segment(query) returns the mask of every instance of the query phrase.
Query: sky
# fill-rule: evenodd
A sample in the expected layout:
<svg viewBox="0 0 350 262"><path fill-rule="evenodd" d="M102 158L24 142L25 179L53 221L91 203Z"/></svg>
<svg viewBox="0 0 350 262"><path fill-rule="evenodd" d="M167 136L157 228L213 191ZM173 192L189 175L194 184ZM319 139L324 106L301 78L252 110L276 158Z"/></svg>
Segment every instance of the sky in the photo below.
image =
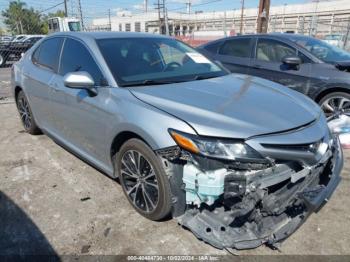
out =
<svg viewBox="0 0 350 262"><path fill-rule="evenodd" d="M110 8L112 16L117 10L126 9L138 13L142 12L143 0L80 0L82 7L84 17L89 20L95 17L104 17L108 16L108 11ZM186 11L186 2L191 1L192 5L192 11L217 11L239 9L241 6L241 0L166 0L166 5L169 11L184 12ZM51 9L44 12L53 12L56 10L63 10L63 3L57 7L50 9L52 7L63 2L63 0L21 0L26 3L28 7L32 7L38 10L42 10ZM313 0L271 0L271 5L295 4L309 2ZM77 13L78 0L68 0L68 11L69 15ZM245 0L245 4L246 8L258 6L259 0ZM10 0L0 0L0 10L6 9ZM149 10L154 9L157 0L148 0L148 6ZM0 12L0 25L2 19Z"/></svg>

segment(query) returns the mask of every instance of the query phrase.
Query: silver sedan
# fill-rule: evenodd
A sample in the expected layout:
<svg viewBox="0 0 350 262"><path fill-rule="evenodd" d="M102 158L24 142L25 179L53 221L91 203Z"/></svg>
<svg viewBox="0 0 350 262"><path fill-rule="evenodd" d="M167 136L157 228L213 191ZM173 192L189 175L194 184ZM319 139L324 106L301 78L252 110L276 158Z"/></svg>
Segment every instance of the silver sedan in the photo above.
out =
<svg viewBox="0 0 350 262"><path fill-rule="evenodd" d="M45 133L81 158L111 177L119 180L127 199L137 212L151 220L160 220L170 216L175 217L181 225L189 229L199 238L218 248L232 247L239 249L256 247L264 243L274 246L294 232L312 212L319 210L332 194L340 180L339 174L343 164L342 152L337 138L330 134L325 117L320 108L306 96L267 80L239 74L230 74L219 64L210 60L182 42L164 36L136 33L57 33L49 36L37 43L12 68L13 93L24 128L30 135Z"/></svg>

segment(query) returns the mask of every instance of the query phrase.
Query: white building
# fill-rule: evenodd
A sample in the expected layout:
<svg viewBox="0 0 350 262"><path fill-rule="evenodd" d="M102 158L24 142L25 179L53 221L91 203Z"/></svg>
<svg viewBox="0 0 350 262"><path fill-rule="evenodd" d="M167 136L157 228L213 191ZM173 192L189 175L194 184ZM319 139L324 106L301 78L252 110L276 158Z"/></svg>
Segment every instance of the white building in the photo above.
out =
<svg viewBox="0 0 350 262"><path fill-rule="evenodd" d="M290 31L305 34L321 35L330 33L345 32L350 22L350 0L337 0L328 2L313 2L302 4L276 6L272 6L270 10L269 29L270 32L283 32ZM240 25L241 9L224 11L196 13L190 14L168 12L168 22L170 34L175 35L185 35L197 31L224 31L232 30L239 31ZM161 24L164 25L164 19L159 19L158 12L152 12L137 14L133 14L130 12L118 12L116 15L111 17L93 19L90 30L102 30L123 31L159 33L160 20L162 20ZM249 8L244 11L243 33L256 33L257 21L258 8Z"/></svg>

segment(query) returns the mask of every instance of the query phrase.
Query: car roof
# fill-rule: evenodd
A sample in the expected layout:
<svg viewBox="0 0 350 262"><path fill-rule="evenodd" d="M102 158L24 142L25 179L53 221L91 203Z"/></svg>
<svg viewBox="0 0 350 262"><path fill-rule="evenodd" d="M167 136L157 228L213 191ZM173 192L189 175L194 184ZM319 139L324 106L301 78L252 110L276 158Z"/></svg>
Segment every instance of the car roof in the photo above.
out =
<svg viewBox="0 0 350 262"><path fill-rule="evenodd" d="M87 39L101 39L120 38L167 38L167 36L165 36L157 34L146 33L132 32L58 32L56 33L51 34L48 36L70 36L82 39L82 40Z"/></svg>

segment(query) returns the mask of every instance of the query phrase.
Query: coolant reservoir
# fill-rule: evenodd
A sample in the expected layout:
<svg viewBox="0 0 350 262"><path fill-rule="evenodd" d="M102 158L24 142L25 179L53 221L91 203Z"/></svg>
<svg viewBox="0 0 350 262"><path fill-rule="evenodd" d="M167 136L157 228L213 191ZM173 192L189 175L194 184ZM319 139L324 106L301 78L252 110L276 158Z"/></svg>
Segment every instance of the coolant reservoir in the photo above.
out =
<svg viewBox="0 0 350 262"><path fill-rule="evenodd" d="M201 203L205 203L209 205L213 204L216 199L224 192L224 179L227 174L227 170L223 168L211 171L206 171L204 172L200 170L195 166L191 164L187 164L184 166L183 179L184 184L185 182L186 199L186 203L189 204L200 205Z"/></svg>

